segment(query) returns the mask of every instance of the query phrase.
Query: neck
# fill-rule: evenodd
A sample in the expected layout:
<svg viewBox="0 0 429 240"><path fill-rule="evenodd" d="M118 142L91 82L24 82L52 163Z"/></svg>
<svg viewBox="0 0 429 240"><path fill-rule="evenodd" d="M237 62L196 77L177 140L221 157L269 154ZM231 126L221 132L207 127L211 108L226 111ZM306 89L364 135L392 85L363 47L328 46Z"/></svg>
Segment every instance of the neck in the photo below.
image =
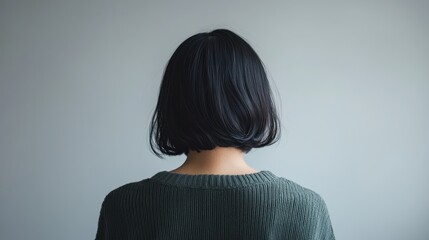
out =
<svg viewBox="0 0 429 240"><path fill-rule="evenodd" d="M199 152L193 151L189 151L186 161L178 168L177 168L169 172L188 174L225 174L232 175L254 173L259 172L249 166L248 166L244 159L244 153L240 149L231 147L217 147L211 150L203 150Z"/></svg>

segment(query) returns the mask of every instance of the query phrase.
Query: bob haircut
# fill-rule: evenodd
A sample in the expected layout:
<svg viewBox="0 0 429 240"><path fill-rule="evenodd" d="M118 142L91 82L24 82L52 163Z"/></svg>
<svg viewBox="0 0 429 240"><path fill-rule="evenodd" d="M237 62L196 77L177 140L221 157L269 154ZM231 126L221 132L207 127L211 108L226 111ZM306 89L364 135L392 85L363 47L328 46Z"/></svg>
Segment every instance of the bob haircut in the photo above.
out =
<svg viewBox="0 0 429 240"><path fill-rule="evenodd" d="M278 141L280 137L280 124L272 96L272 92L262 62L256 53L246 41L228 29L217 29L210 32L204 32L193 35L180 44L171 57L165 69L160 88L158 100L150 125L150 147L157 156L162 158L157 149L167 155L180 155L184 153L188 155L189 150L211 150L217 146L224 147L236 147L247 153L253 148L258 148L272 144Z"/></svg>

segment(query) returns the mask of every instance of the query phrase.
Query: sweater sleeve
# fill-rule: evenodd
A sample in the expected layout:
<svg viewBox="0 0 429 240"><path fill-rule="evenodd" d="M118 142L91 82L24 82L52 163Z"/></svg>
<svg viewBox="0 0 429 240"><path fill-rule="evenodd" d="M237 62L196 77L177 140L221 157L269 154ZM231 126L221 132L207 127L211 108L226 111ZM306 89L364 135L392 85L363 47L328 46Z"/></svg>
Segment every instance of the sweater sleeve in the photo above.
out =
<svg viewBox="0 0 429 240"><path fill-rule="evenodd" d="M309 224L311 227L309 232L310 234L309 239L316 240L335 240L333 228L331 222L330 217L327 206L324 200L319 194L315 194L315 196L313 200L313 204L310 204L311 208L312 216L310 219L311 223Z"/></svg>
<svg viewBox="0 0 429 240"><path fill-rule="evenodd" d="M106 239L106 231L107 231L105 215L105 200L104 200L101 206L101 207L98 220L98 225L96 233L95 240L102 240Z"/></svg>

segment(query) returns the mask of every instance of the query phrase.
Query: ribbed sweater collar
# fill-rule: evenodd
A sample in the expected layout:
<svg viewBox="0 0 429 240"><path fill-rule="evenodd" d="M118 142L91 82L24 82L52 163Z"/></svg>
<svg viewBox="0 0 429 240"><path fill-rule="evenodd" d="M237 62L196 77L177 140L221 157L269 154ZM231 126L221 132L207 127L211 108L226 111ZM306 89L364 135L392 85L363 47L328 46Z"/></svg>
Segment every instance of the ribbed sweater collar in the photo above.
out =
<svg viewBox="0 0 429 240"><path fill-rule="evenodd" d="M181 187L202 188L234 188L247 186L251 185L271 182L277 180L278 177L269 170L261 170L261 171L254 173L238 175L227 175L205 174L200 174L196 175L176 173L167 171L162 171L157 173L150 178L151 180L162 183Z"/></svg>

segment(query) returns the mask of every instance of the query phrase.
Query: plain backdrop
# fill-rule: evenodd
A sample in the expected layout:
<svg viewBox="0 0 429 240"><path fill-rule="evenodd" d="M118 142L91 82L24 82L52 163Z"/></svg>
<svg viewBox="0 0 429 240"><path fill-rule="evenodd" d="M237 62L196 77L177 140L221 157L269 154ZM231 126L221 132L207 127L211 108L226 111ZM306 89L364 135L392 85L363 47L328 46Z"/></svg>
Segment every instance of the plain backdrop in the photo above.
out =
<svg viewBox="0 0 429 240"><path fill-rule="evenodd" d="M94 238L102 200L109 191L124 184L148 178L161 170L172 170L184 162L185 155L160 159L149 151L148 134L149 121L155 107L161 79L167 61L179 44L194 33L227 27L243 37L254 47L266 66L282 122L282 139L275 145L253 150L245 156L250 166L260 170L269 170L317 192L325 199L337 239L358 240L425 240L429 234L429 13L429 1L165 1L7 1L1 0L0 8L0 239L56 239L69 240Z"/></svg>

